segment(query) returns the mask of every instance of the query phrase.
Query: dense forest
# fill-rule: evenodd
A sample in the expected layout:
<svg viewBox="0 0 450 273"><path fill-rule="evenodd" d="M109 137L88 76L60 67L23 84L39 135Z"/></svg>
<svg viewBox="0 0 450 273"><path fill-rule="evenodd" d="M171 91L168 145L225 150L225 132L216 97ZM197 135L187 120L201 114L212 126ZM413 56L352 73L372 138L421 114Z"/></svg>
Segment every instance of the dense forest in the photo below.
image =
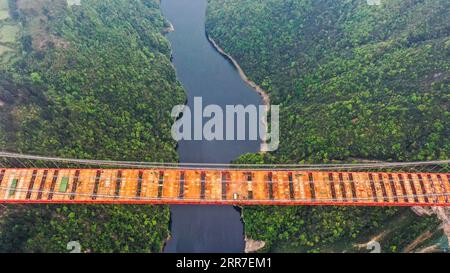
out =
<svg viewBox="0 0 450 273"><path fill-rule="evenodd" d="M12 17L7 20L18 22L22 28L18 40L18 55L15 60L2 66L0 70L0 142L2 150L76 158L98 158L116 160L157 161L172 162L177 160L176 143L171 137L170 130L172 122L170 114L173 105L184 103L185 97L170 61L170 45L163 35L167 25L159 10L159 0L84 0L81 5L67 5L66 0L11 0L9 6ZM100 252L127 251L160 251L169 234L169 209L165 206L37 206L30 207L12 206L1 206L0 211L0 251L29 252L67 252L66 245L69 241L79 241L84 251Z"/></svg>
<svg viewBox="0 0 450 273"><path fill-rule="evenodd" d="M245 155L239 162L261 163L265 162L316 163L365 160L404 161L448 159L450 154L450 113L449 109L450 87L450 2L446 0L382 0L379 6L368 5L366 0L209 0L207 19L207 33L238 61L249 77L267 91L273 104L280 104L280 147L278 151L265 155ZM418 236L437 227L436 219L416 216L406 209L390 208L339 208L327 207L313 208L301 207L279 208L245 207L244 212L245 229L248 236L266 241L266 251L345 251L357 251L353 245L382 232L381 224L391 236L383 236L382 247L384 251L401 251Z"/></svg>
<svg viewBox="0 0 450 273"><path fill-rule="evenodd" d="M239 162L265 163L344 162L362 160L402 161L448 159L450 152L449 127L450 69L450 3L446 0L381 0L381 6L368 6L366 0L208 0L207 31L226 51L235 57L250 78L268 92L273 103L281 106L281 145L279 150L269 154L251 154L240 157ZM0 0L0 148L4 150L54 156L119 160L176 161L175 143L170 134L172 105L183 103L185 98L170 61L170 46L162 34L168 27L160 12L158 0L83 0L81 6L65 0ZM79 241L84 252L159 252L168 236L169 212L168 206L76 206L60 205L6 206L0 205L0 252L67 252L67 242ZM418 217L410 209L390 208L314 207L245 207L242 212L248 237L267 242L263 251L368 251L360 246L378 235L383 251L396 252L406 250L420 235L429 234L416 247L437 241L442 235L436 217Z"/></svg>

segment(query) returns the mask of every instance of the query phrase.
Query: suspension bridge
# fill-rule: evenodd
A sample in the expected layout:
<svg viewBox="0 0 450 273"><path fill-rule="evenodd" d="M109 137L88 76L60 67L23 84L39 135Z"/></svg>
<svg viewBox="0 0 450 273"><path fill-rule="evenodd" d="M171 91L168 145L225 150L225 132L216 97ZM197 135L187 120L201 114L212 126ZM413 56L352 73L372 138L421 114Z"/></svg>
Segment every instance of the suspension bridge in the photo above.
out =
<svg viewBox="0 0 450 273"><path fill-rule="evenodd" d="M0 152L0 203L113 204L209 204L232 205L330 205L353 206L450 206L450 160L421 162L309 165L287 164L283 165L219 164L190 164L87 160L37 156Z"/></svg>

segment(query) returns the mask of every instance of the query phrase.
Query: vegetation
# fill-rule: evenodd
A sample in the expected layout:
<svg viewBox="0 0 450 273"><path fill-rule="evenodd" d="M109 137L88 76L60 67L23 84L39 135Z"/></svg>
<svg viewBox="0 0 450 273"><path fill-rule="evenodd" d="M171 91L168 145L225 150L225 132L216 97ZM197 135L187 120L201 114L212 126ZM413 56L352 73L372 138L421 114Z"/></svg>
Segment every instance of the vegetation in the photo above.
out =
<svg viewBox="0 0 450 273"><path fill-rule="evenodd" d="M273 103L281 105L281 132L283 141L278 151L265 155L245 155L239 162L314 162L351 161L356 159L395 160L428 160L450 157L449 81L450 29L447 16L450 6L448 0L389 0L378 6L368 6L364 0L209 0L207 31L224 49L235 57L252 80L260 84L270 95ZM157 0L84 0L81 5L67 6L66 0L8 0L9 14L5 13L5 1L0 0L0 51L9 57L0 67L0 144L2 149L67 157L160 161L175 161L177 157L170 134L170 109L185 100L170 62L169 44L161 33L167 27L160 13ZM0 252L65 252L68 241L79 241L83 251L99 252L160 251L168 232L169 210L164 206L7 206L0 208ZM384 231L388 232L381 240L383 251L401 251L422 234L437 228L437 219L430 217L418 217L408 210L395 208L309 207L245 207L244 212L246 234L253 238L267 241L266 251L362 251L354 245L365 242Z"/></svg>
<svg viewBox="0 0 450 273"><path fill-rule="evenodd" d="M168 235L167 224L169 220L169 208L165 206L133 206L129 207L119 206L81 206L77 205L67 206L58 206L54 205L40 206L35 205L31 208L24 206L8 210L1 225L0 234L0 252L69 252L67 245L71 241L79 242L82 252L160 252Z"/></svg>
<svg viewBox="0 0 450 273"><path fill-rule="evenodd" d="M370 6L363 0L338 1L332 0L209 0L207 19L207 33L238 61L249 77L269 93L273 104L280 104L280 128L282 141L279 150L268 155L245 155L240 162L287 162L291 163L345 161L364 159L388 161L402 161L448 159L450 152L449 86L450 80L450 28L448 17L450 3L445 0L398 0L382 1L382 6ZM267 250L286 249L317 251L325 249L339 251L338 243L344 240L356 242L363 231L376 231L381 225L406 213L404 209L342 208L255 208L244 208L245 232L255 239L268 241ZM407 226L383 244L390 245L395 241L396 248L386 250L399 251L410 239L424 231L427 225L417 224L415 230ZM420 222L429 222L428 218L415 218Z"/></svg>
<svg viewBox="0 0 450 273"><path fill-rule="evenodd" d="M0 64L8 64L14 61L17 53L17 49L19 46L18 36L19 37L20 28L17 22L11 19L9 3L12 1L4 0L0 0Z"/></svg>
<svg viewBox="0 0 450 273"><path fill-rule="evenodd" d="M170 111L173 105L184 103L184 95L170 62L170 47L162 33L165 23L156 0L84 0L81 6L76 5L68 7L65 0L16 1L17 18L24 27L21 42L22 56L13 66L4 66L0 74L0 141L3 149L35 154L54 155L64 157L139 160L172 162L178 159L170 132L171 122ZM167 207L139 206L38 206L31 208L8 206L7 211L0 221L0 251L45 251L66 252L66 244L72 240L79 240L85 250L100 252L121 251L159 251L168 235L169 211Z"/></svg>

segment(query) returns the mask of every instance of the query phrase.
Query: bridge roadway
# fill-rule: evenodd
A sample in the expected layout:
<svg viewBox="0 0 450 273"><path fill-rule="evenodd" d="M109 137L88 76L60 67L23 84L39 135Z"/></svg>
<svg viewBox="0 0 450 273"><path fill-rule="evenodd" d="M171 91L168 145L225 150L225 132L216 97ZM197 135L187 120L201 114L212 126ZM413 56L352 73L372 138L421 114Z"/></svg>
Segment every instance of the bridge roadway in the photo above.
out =
<svg viewBox="0 0 450 273"><path fill-rule="evenodd" d="M126 204L222 204L245 205L355 205L378 206L450 206L450 173L404 173L300 171L246 170L227 169L222 170L168 169L0 169L0 203L53 203Z"/></svg>

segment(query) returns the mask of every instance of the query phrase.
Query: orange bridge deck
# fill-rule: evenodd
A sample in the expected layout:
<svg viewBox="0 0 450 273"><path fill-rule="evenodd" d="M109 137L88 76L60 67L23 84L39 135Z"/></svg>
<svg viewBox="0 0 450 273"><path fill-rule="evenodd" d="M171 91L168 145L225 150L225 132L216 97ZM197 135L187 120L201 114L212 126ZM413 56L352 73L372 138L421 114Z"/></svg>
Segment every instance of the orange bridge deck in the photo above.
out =
<svg viewBox="0 0 450 273"><path fill-rule="evenodd" d="M155 169L137 170L133 169L0 169L0 203L58 203L123 204L212 204L247 205L355 205L378 206L450 206L450 173L408 173L297 171L253 170L203 170Z"/></svg>

